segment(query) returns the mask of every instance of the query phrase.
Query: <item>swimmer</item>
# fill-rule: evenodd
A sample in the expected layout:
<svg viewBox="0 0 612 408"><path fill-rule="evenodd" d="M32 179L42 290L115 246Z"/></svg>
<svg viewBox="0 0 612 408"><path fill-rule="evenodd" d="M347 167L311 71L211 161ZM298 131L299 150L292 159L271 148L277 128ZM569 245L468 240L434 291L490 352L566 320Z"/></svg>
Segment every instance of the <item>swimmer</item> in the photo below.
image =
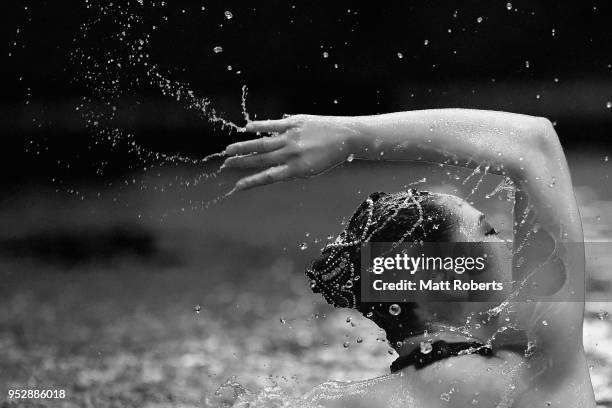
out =
<svg viewBox="0 0 612 408"><path fill-rule="evenodd" d="M515 187L513 249L506 249L483 213L461 198L452 195L412 190L393 193L373 193L360 205L336 240L326 246L307 271L313 290L335 307L355 308L386 331L387 339L399 356L392 365L389 375L362 382L319 386L303 397L305 402L327 407L404 407L421 408L444 407L596 407L582 343L582 327L584 303L584 261L583 232L565 155L552 124L544 118L502 112L456 109L440 109L354 117L296 115L277 120L253 121L245 126L248 132L270 132L274 135L228 145L225 167L263 169L236 182L237 191L291 179L316 176L350 159L433 162L475 168L486 165L489 171L511 179ZM368 242L420 242L479 242L497 254L487 265L487 274L515 285L505 299L491 297L472 302L421 301L394 305L361 301L360 250Z"/></svg>

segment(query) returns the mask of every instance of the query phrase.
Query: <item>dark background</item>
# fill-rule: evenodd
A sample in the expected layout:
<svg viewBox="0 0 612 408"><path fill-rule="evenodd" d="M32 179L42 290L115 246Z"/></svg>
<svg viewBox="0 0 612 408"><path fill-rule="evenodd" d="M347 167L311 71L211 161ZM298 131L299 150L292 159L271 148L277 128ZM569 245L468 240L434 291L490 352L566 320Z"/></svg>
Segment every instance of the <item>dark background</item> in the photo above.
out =
<svg viewBox="0 0 612 408"><path fill-rule="evenodd" d="M257 393L274 381L298 395L327 380L359 380L385 374L392 359L383 334L369 321L350 311L332 308L310 290L302 272L330 236L337 234L354 209L371 191L396 191L411 186L454 193L475 203L505 239L511 237L510 206L505 190L486 199L500 180L494 177L471 177L468 170L417 164L351 162L315 179L283 183L234 195L207 208L208 201L226 193L241 172L229 171L203 179L221 163L216 159L205 165L151 159L141 152L160 152L200 158L247 136L212 123L148 81L143 63L154 64L171 79L187 83L196 96L208 97L221 116L242 126L241 86L248 85L247 109L252 118L277 118L287 113L350 115L442 107L482 108L545 116L554 122L568 158L587 242L602 242L599 253L587 244L588 297L584 343L599 406L612 407L612 325L609 318L612 283L610 276L612 228L611 156L612 94L611 4L608 0L567 2L532 0L508 1L403 1L399 2L167 1L166 6L146 0L46 1L5 1L2 5L3 56L0 101L0 407L8 388L66 389L69 397L61 401L37 401L35 406L88 407L160 406L219 407L213 391L230 376L238 375L228 399L244 386ZM95 122L134 135L115 145ZM150 33L141 62L132 44Z"/></svg>
<svg viewBox="0 0 612 408"><path fill-rule="evenodd" d="M406 1L389 3L336 1L330 3L312 2L257 1L192 2L170 1L166 6L133 0L120 2L105 15L97 8L108 2L10 2L4 6L5 55L12 55L1 65L6 86L1 96L0 119L10 160L22 158L9 181L38 179L54 175L63 178L96 176L94 163L109 156L107 147L94 143L75 107L86 97L97 111L105 99L100 84L103 77L121 79L120 90L113 93L120 103L114 125L134 133L139 143L153 150L199 156L219 150L240 136L207 124L196 112L184 110L182 104L161 95L157 88L137 79L142 73L142 66L117 68L106 63L109 57L127 57L126 46L110 37L125 28L126 15L137 14L142 19L130 27L128 37L150 32L149 59L170 73L171 78L189 83L196 94L211 98L216 109L225 117L242 125L239 109L241 85L248 85L247 107L253 117L278 117L284 113L351 115L440 107L458 107L503 110L545 116L555 122L564 146L597 149L607 145L612 111L605 104L612 99L611 34L609 28L612 6L606 1L557 2L545 1L513 1L508 11L507 1ZM117 150L103 172L111 178L130 170L130 155ZM81 23L97 18L102 19L86 38L79 29ZM101 65L94 69L102 73L89 83L84 78L93 61ZM72 163L68 172L56 164L58 158ZM32 143L34 155L23 156L24 144ZM89 59L70 56L79 47ZM212 49L219 44L225 50L217 55ZM225 9L233 13L231 21L224 17Z"/></svg>

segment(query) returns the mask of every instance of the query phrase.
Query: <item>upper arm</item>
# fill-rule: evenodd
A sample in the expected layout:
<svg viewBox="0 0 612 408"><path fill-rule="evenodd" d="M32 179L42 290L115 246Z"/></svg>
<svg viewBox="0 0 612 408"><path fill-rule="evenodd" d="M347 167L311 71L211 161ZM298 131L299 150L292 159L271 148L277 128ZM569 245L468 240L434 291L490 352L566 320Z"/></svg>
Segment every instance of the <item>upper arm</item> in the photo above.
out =
<svg viewBox="0 0 612 408"><path fill-rule="evenodd" d="M514 214L514 242L513 279L521 291L514 304L520 322L531 341L535 342L539 350L549 358L545 361L554 361L557 368L570 363L567 352L579 355L571 350L582 346L582 323L584 304L584 245L582 228L567 161L555 131L550 122L543 120L533 147L526 155L523 168L515 181L516 187Z"/></svg>
<svg viewBox="0 0 612 408"><path fill-rule="evenodd" d="M559 256L564 256L559 250L565 245L583 242L582 228L568 165L561 145L552 124L543 118L539 127L533 131L533 146L524 146L524 156L520 159L513 178L516 188L513 219L514 223L514 253L525 261L539 253L542 258L555 252ZM515 279L523 277L527 269L520 263L514 269ZM572 262L568 267L573 266L576 262Z"/></svg>

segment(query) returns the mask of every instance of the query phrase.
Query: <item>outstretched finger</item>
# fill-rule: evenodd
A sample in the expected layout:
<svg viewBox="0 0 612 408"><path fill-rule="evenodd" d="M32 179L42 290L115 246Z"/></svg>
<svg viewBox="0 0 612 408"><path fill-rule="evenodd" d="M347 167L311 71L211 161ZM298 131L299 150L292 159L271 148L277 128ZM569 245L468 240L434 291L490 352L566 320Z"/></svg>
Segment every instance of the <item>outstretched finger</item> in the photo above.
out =
<svg viewBox="0 0 612 408"><path fill-rule="evenodd" d="M251 132L283 132L289 129L296 127L297 125L291 117L281 119L273 120L252 121L246 124L246 131Z"/></svg>
<svg viewBox="0 0 612 408"><path fill-rule="evenodd" d="M244 190L248 189L289 179L292 175L289 165L284 164L283 165L272 167L264 171L240 180L236 183L236 190Z"/></svg>
<svg viewBox="0 0 612 408"><path fill-rule="evenodd" d="M285 146L286 142L286 137L282 135L277 136L265 137L232 144L227 146L225 150L225 154L232 155L254 153L263 153L277 150Z"/></svg>
<svg viewBox="0 0 612 408"><path fill-rule="evenodd" d="M223 165L224 168L245 168L269 166L277 165L285 161L287 155L285 151L281 150L276 150L276 151L265 153L230 157L226 159Z"/></svg>

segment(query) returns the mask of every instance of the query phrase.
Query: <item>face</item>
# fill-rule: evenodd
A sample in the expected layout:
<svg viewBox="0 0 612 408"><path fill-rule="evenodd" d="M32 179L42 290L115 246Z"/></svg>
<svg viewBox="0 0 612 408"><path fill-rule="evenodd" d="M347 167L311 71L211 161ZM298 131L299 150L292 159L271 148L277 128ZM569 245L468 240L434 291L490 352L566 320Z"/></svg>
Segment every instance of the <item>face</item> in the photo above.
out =
<svg viewBox="0 0 612 408"><path fill-rule="evenodd" d="M498 233L486 218L485 214L475 208L466 201L458 197L451 195L441 195L442 204L448 207L456 218L458 224L454 234L454 242L461 242L483 243L483 251L486 255L487 261L486 260L487 269L486 271L487 279L498 279L506 281L510 280L512 275L511 271L512 265L512 252L507 242L498 237Z"/></svg>
<svg viewBox="0 0 612 408"><path fill-rule="evenodd" d="M506 242L500 238L494 228L486 219L485 215L464 200L455 196L439 194L439 203L449 209L457 225L454 230L452 240L456 242L466 242L478 244L466 246L465 251L475 251L478 255L473 252L468 256L485 256L485 269L475 274L468 273L462 274L460 279L465 281L490 282L494 281L508 283L512 281L512 252ZM420 304L415 312L420 320L429 324L432 329L443 328L447 325L463 324L468 320L467 316L482 313L506 299L511 289L511 285L505 284L502 291L469 291L458 296L469 296L469 301L455 301L450 308L448 302L430 299ZM491 334L487 330L495 330L494 326L483 325L478 328L471 328L473 334L485 338Z"/></svg>

